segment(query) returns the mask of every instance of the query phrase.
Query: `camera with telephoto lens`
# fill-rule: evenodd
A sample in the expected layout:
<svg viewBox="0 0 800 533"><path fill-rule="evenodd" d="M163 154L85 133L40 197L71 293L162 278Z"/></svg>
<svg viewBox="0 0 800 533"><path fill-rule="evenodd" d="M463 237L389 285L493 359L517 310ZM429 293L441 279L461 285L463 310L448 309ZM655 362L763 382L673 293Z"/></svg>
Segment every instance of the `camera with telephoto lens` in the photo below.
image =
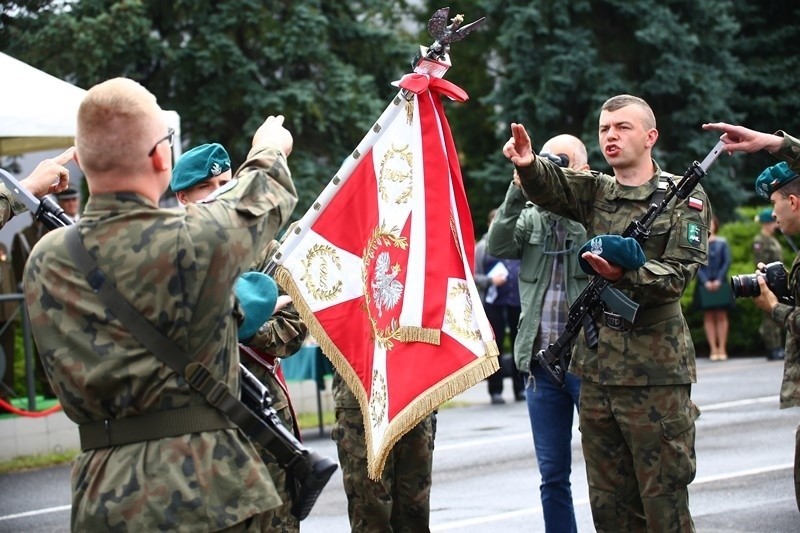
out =
<svg viewBox="0 0 800 533"><path fill-rule="evenodd" d="M763 273L767 287L773 292L781 303L794 305L793 298L789 290L788 285L787 273L783 263L777 261L768 264L758 270ZM758 274L744 274L742 275L732 276L730 280L732 292L735 298L741 298L746 297L751 298L761 295L760 287L758 281Z"/></svg>

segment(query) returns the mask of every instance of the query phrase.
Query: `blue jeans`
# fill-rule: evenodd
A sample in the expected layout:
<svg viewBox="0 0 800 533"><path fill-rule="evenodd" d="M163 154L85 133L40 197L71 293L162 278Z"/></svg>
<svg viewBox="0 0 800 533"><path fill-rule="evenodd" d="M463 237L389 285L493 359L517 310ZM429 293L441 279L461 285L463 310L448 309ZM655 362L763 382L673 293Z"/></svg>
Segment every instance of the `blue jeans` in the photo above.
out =
<svg viewBox="0 0 800 533"><path fill-rule="evenodd" d="M570 478L571 470L571 442L574 411L579 406L580 380L572 374L567 374L566 386L562 389L553 384L545 370L539 364L533 363L531 376L526 383L526 396L538 466L541 477L540 491L546 531L550 533L578 532L572 499Z"/></svg>

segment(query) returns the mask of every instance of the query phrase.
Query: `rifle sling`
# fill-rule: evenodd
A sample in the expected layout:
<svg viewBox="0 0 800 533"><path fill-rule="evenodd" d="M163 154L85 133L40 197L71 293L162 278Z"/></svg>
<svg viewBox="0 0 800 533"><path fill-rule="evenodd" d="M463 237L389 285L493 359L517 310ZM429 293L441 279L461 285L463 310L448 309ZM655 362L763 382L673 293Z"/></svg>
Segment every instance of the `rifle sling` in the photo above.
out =
<svg viewBox="0 0 800 533"><path fill-rule="evenodd" d="M71 257L97 296L129 330L132 335L159 359L187 381L193 388L201 393L212 406L223 413L249 437L265 447L276 436L266 429L258 417L230 392L226 384L214 378L205 366L196 361L138 312L118 290L99 267L82 242L77 226L71 226L65 229L66 245ZM127 444L135 442L176 436L173 430L168 430L164 422L160 422L160 426L168 435L154 430L146 435L130 432L139 430L143 424L134 420L146 415L136 417L101 421L88 424L85 433L89 435L98 435L98 430L93 425L101 423L104 441L110 437L119 438ZM199 410L193 425L186 425L187 433L219 429L220 418L207 415L200 415ZM199 422L204 419L210 425L203 429ZM180 416L188 409L181 409L172 415ZM235 427L229 423L228 427ZM94 441L95 437L88 437Z"/></svg>

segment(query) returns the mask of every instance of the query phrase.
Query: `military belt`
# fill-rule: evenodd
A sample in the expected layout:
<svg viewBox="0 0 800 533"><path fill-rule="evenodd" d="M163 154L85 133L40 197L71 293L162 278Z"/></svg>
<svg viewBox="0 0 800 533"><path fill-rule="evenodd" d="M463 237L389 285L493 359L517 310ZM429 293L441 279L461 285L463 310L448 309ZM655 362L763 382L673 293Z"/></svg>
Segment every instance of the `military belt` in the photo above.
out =
<svg viewBox="0 0 800 533"><path fill-rule="evenodd" d="M86 423L79 425L81 448L84 451L164 438L175 437L187 434L237 427L221 411L211 406L190 406L190 407L145 413L141 415Z"/></svg>
<svg viewBox="0 0 800 533"><path fill-rule="evenodd" d="M635 325L623 319L621 315L610 312L604 312L605 325L611 329L618 331L626 331L636 327L646 327L666 320L681 313L681 308L680 301L678 300L656 307L648 309L640 310L636 318Z"/></svg>

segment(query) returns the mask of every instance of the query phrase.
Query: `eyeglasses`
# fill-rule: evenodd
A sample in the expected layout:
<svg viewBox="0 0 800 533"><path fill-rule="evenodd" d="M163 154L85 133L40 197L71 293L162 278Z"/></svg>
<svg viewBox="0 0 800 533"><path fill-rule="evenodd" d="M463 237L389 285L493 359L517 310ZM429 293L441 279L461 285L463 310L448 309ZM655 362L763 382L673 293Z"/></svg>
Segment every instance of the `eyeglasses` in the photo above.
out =
<svg viewBox="0 0 800 533"><path fill-rule="evenodd" d="M159 144L164 141L167 140L170 147L174 146L173 145L175 130L169 126L167 135L157 141L149 152L147 156L152 157L158 145Z"/></svg>

